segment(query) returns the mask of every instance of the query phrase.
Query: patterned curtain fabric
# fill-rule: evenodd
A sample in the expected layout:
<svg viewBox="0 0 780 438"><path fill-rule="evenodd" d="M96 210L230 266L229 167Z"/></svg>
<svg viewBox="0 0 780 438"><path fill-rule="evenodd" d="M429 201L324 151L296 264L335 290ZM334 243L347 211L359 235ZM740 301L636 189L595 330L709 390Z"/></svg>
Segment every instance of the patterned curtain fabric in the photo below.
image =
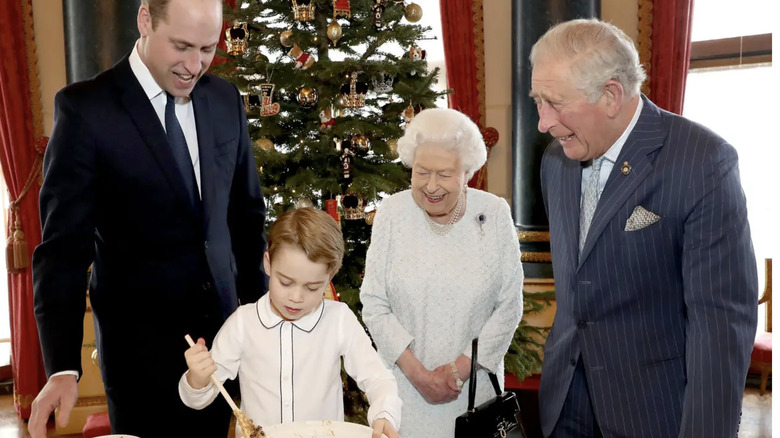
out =
<svg viewBox="0 0 780 438"><path fill-rule="evenodd" d="M32 401L46 381L41 355L36 324L33 313L33 295L31 265L32 250L41 242L41 228L39 216L38 199L42 156L47 139L42 136L42 114L33 29L31 0L8 0L0 2L0 53L4 54L0 66L0 162L9 193L11 206L8 219L7 254L12 353L12 364L15 408L23 419L29 418Z"/></svg>
<svg viewBox="0 0 780 438"><path fill-rule="evenodd" d="M693 0L639 0L639 44L640 58L648 73L648 79L641 90L659 107L678 114L682 114L685 87L689 66L691 42L691 33L693 10Z"/></svg>
<svg viewBox="0 0 780 438"><path fill-rule="evenodd" d="M453 90L453 94L449 95L449 106L462 112L470 117L482 130L489 151L499 137L495 129L485 127L485 78L484 57L483 0L440 0L440 9L442 25L443 42L447 72L448 87ZM470 179L469 186L487 191L487 164Z"/></svg>

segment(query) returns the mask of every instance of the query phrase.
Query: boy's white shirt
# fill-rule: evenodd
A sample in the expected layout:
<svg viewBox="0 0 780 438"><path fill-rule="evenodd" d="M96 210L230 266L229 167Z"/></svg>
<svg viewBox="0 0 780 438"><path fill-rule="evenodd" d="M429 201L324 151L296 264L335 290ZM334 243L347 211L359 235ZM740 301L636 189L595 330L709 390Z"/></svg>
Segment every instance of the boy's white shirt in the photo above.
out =
<svg viewBox="0 0 780 438"><path fill-rule="evenodd" d="M274 311L267 293L255 303L240 306L227 320L215 338L211 352L218 369L215 374L221 382L239 376L242 411L258 425L265 426L296 421L319 420L344 420L343 396L340 358L343 357L345 370L365 393L370 405L367 419L370 425L378 418L386 418L397 431L400 427L402 402L398 395L396 380L372 346L370 339L347 304L325 300L312 312L296 321L285 321ZM213 402L220 392L213 384L199 390L194 389L186 382L186 372L179 381L179 394L185 405L195 409L201 409Z"/></svg>

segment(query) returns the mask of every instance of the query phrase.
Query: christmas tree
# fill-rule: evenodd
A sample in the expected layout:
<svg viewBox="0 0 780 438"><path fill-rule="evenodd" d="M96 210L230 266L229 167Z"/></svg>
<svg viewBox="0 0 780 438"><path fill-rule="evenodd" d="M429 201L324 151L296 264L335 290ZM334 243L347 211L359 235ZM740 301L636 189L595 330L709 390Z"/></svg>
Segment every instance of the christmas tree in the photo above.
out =
<svg viewBox="0 0 780 438"><path fill-rule="evenodd" d="M227 53L219 53L228 61L212 67L211 71L235 84L244 95L250 133L255 145L255 156L268 209L268 227L284 210L306 206L324 209L340 222L345 241L345 254L342 268L333 281L339 300L346 302L360 318L359 293L374 213L383 196L408 188L411 174L398 162L395 147L404 127L421 109L435 106L435 100L444 93L432 90L439 70L428 71L424 52L417 43L429 37L430 28L416 25L423 13L419 4L390 0L239 0L234 8L226 5L223 16L232 24L226 31ZM365 422L366 401L353 380L345 379L345 412L348 421Z"/></svg>
<svg viewBox="0 0 780 438"><path fill-rule="evenodd" d="M439 69L428 72L424 52L418 45L430 29L416 25L423 13L419 4L388 0L253 0L225 7L224 16L233 25L226 30L227 62L213 67L211 71L233 83L244 93L250 134L255 143L256 157L268 208L268 226L282 211L301 206L312 206L326 210L340 221L346 245L343 267L333 281L340 300L346 302L359 315L359 291L374 211L383 196L409 187L409 172L397 160L395 146L405 124L422 108L433 107L441 93L432 89Z"/></svg>

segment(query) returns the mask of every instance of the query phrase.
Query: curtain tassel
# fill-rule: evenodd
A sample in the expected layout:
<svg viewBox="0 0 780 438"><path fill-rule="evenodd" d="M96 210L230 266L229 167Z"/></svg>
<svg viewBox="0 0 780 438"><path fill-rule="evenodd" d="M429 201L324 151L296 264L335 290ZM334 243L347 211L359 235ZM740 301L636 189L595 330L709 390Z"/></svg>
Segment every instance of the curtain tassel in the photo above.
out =
<svg viewBox="0 0 780 438"><path fill-rule="evenodd" d="M13 254L14 264L17 270L23 269L29 266L30 262L29 257L28 247L23 230L21 228L21 224L17 214L17 219L15 225L15 229L13 235Z"/></svg>

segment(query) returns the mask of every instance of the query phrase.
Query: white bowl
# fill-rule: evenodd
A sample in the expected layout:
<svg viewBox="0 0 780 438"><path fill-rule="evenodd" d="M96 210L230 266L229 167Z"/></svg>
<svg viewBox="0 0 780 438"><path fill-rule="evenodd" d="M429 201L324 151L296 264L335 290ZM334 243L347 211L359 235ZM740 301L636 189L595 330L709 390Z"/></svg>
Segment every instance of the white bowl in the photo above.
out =
<svg viewBox="0 0 780 438"><path fill-rule="evenodd" d="M327 421L308 421L279 424L262 428L268 438L344 438L371 438L372 430L370 427L353 423L325 420Z"/></svg>

